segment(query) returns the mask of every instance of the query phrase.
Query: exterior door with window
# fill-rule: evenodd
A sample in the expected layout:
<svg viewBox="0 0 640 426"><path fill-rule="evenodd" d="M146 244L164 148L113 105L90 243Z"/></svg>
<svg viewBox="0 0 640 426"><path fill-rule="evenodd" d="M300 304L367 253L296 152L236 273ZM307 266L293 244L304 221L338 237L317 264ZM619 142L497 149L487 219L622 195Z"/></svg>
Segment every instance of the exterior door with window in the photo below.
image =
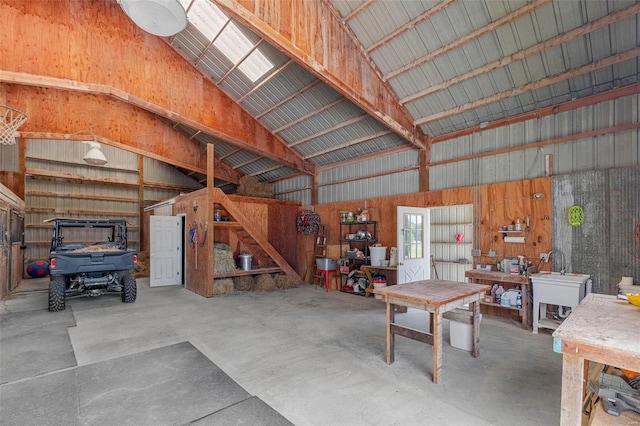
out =
<svg viewBox="0 0 640 426"><path fill-rule="evenodd" d="M402 284L415 281L430 279L430 243L429 230L430 226L429 209L425 208L397 206L397 246L398 250L397 283Z"/></svg>

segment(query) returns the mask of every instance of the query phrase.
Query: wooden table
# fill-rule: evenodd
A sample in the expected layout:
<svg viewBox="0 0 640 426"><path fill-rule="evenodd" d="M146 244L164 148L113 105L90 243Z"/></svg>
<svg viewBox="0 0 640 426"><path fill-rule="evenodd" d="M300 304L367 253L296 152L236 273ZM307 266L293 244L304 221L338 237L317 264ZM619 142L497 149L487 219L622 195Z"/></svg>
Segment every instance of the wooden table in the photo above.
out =
<svg viewBox="0 0 640 426"><path fill-rule="evenodd" d="M394 360L394 346L396 334L422 342L433 346L433 382L437 384L442 368L442 321L444 313L453 312L449 318L470 323L472 330L472 355L476 358L479 354L479 335L478 331L479 303L486 291L490 290L490 286L439 280L426 280L372 290L376 294L380 294L383 302L387 302L387 336L386 363L391 364ZM409 307L424 310L430 313L430 332L425 332L399 325L395 323L395 306ZM458 310L451 312L469 303L469 311Z"/></svg>
<svg viewBox="0 0 640 426"><path fill-rule="evenodd" d="M509 284L513 287L516 285L521 285L522 304L522 308L510 307L504 307L499 304L493 303L481 302L482 304L498 308L518 310L522 319L522 328L527 329L532 327L532 309L531 298L532 300L530 281L527 276L518 275L514 275L502 272L477 269L471 269L464 272L466 277L472 282L477 283L482 281L486 281L494 283Z"/></svg>
<svg viewBox="0 0 640 426"><path fill-rule="evenodd" d="M640 307L632 305L613 296L597 294L588 294L553 334L553 351L563 354L563 365L560 425L580 425L582 404L584 399L589 361L640 372L640 339L639 335Z"/></svg>

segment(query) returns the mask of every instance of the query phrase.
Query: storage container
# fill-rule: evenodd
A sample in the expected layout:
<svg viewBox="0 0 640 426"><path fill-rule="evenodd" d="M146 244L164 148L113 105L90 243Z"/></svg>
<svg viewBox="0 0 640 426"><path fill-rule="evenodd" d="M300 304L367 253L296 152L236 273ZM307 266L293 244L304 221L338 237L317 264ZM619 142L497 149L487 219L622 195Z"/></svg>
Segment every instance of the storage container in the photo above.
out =
<svg viewBox="0 0 640 426"><path fill-rule="evenodd" d="M243 270L247 271L252 269L252 255L248 254L242 254L238 256L238 258L241 270Z"/></svg>
<svg viewBox="0 0 640 426"><path fill-rule="evenodd" d="M317 258L316 261L316 266L318 270L336 270L337 264L336 260L328 258Z"/></svg>
<svg viewBox="0 0 640 426"><path fill-rule="evenodd" d="M472 334L471 329L472 325L452 320L450 320L450 342L451 346L460 349L468 351L472 351ZM478 323L475 325L479 328L482 317L482 314L479 314Z"/></svg>

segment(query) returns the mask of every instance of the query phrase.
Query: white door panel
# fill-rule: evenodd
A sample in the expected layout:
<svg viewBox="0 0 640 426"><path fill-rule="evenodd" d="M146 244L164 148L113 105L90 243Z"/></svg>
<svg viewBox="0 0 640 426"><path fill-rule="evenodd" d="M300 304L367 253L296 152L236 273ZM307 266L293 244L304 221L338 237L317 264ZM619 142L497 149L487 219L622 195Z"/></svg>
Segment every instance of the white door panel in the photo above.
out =
<svg viewBox="0 0 640 426"><path fill-rule="evenodd" d="M397 283L402 284L415 281L430 279L430 243L429 232L430 226L429 209L425 208L397 206L397 242L398 252Z"/></svg>
<svg viewBox="0 0 640 426"><path fill-rule="evenodd" d="M181 259L182 245L180 239L180 218L173 216L158 216L152 215L150 218L150 286L164 286L181 284Z"/></svg>

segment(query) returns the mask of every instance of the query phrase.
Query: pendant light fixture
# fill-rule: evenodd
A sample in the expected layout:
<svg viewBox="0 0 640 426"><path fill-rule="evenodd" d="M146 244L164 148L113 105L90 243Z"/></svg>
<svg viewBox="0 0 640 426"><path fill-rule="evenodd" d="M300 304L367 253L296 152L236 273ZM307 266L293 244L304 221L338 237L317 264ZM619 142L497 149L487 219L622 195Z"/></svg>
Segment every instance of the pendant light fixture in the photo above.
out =
<svg viewBox="0 0 640 426"><path fill-rule="evenodd" d="M83 141L83 143L89 144L90 148L84 157L83 160L88 164L96 166L101 166L105 165L108 161L103 153L100 148L101 148L100 144L94 138L94 141Z"/></svg>
<svg viewBox="0 0 640 426"><path fill-rule="evenodd" d="M118 0L119 5L128 17L143 30L151 34L162 37L169 37L174 35L186 28L188 22L185 10L178 0Z"/></svg>

